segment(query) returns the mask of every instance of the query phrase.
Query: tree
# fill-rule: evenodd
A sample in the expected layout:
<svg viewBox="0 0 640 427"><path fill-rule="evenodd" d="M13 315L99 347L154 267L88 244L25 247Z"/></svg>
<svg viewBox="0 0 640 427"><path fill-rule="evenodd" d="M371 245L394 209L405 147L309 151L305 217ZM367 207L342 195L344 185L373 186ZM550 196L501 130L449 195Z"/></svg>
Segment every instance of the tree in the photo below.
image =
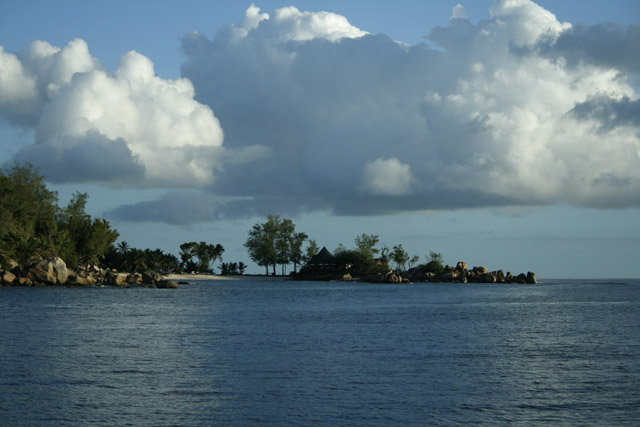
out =
<svg viewBox="0 0 640 427"><path fill-rule="evenodd" d="M208 273L212 272L213 263L217 260L222 260L222 253L225 251L221 244L212 245L202 241L200 242L186 242L180 245L180 256L182 260L183 268L188 271L195 271L199 273Z"/></svg>
<svg viewBox="0 0 640 427"><path fill-rule="evenodd" d="M357 249L364 254L373 257L380 252L375 247L379 240L378 235L372 235L362 234L354 239Z"/></svg>
<svg viewBox="0 0 640 427"><path fill-rule="evenodd" d="M106 220L92 217L85 212L88 194L76 192L66 208L62 209L58 206L57 193L47 189L44 179L33 166L28 164L23 166L16 164L8 171L0 170L0 263L5 264L10 259L23 263L33 258L56 256L61 257L69 267L75 268L80 264L98 264L118 237L117 233Z"/></svg>
<svg viewBox="0 0 640 427"><path fill-rule="evenodd" d="M400 270L404 270L406 263L409 259L409 255L407 253L403 248L401 244L398 244L393 247L391 254L391 258L396 264L396 270Z"/></svg>
<svg viewBox="0 0 640 427"><path fill-rule="evenodd" d="M305 264L309 262L319 251L320 250L318 246L316 241L312 239L311 239L309 240L308 241L308 245L305 251L305 254L302 260Z"/></svg>
<svg viewBox="0 0 640 427"><path fill-rule="evenodd" d="M129 246L127 242L123 240L117 245L117 249L120 253L125 254L130 250Z"/></svg>
<svg viewBox="0 0 640 427"><path fill-rule="evenodd" d="M243 275L247 267L246 263L245 265L242 261L238 263L238 271L239 275Z"/></svg>
<svg viewBox="0 0 640 427"><path fill-rule="evenodd" d="M279 216L269 215L265 223L256 223L248 233L248 238L244 245L248 250L250 258L257 264L265 267L267 276L269 273L269 266L273 266L273 273L275 276L275 271L277 259L276 240L279 225L281 221Z"/></svg>
<svg viewBox="0 0 640 427"><path fill-rule="evenodd" d="M302 263L305 257L303 256L302 246L304 242L308 237L307 233L299 232L294 232L291 236L291 240L290 249L291 251L290 256L290 260L294 265L294 273L297 273L297 265Z"/></svg>
<svg viewBox="0 0 640 427"><path fill-rule="evenodd" d="M97 264L102 260L107 250L111 247L118 237L118 232L112 229L106 220L97 218L93 219L84 211L88 197L87 193L76 192L65 209L58 214L58 227L62 231L58 253L72 269L80 265Z"/></svg>
<svg viewBox="0 0 640 427"><path fill-rule="evenodd" d="M277 215L268 215L266 223L256 223L248 233L248 237L244 245L249 252L250 258L257 264L265 267L266 274L269 274L269 267L272 266L274 276L276 273L276 265L280 264L282 269L282 273L285 273L286 266L293 261L295 270L302 259L302 244L307 238L306 233L297 233L295 229L295 224L289 219L284 219Z"/></svg>
<svg viewBox="0 0 640 427"><path fill-rule="evenodd" d="M442 274L444 271L444 267L442 263L442 254L432 251L431 250L427 256L427 258L429 261L426 266L427 271L438 274Z"/></svg>
<svg viewBox="0 0 640 427"><path fill-rule="evenodd" d="M60 237L55 215L59 211L57 193L47 189L43 178L32 165L27 164L23 166L15 164L9 171L0 170L0 263L5 264L10 258L22 263L35 256L46 256L57 254Z"/></svg>
<svg viewBox="0 0 640 427"><path fill-rule="evenodd" d="M414 255L409 261L409 269L410 269L419 261L420 257L418 255Z"/></svg>

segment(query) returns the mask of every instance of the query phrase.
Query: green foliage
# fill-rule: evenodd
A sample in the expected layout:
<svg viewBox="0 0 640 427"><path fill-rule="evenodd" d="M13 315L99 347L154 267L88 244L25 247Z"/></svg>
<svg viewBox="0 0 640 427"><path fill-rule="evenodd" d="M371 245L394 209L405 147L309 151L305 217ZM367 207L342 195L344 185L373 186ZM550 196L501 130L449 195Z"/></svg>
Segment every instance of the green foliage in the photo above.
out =
<svg viewBox="0 0 640 427"><path fill-rule="evenodd" d="M269 267L273 266L273 273L275 276L277 263L282 266L282 272L284 275L286 266L290 263L294 263L294 270L303 258L302 245L308 236L304 233L297 233L295 230L295 224L289 219L284 219L277 215L269 215L266 222L255 224L248 233L248 238L244 244L248 251L251 259L260 266L264 266L267 274L269 274Z"/></svg>
<svg viewBox="0 0 640 427"><path fill-rule="evenodd" d="M441 274L444 273L444 267L442 261L442 254L432 251L430 251L427 257L430 261L427 263L426 268L427 271L437 274Z"/></svg>
<svg viewBox="0 0 640 427"><path fill-rule="evenodd" d="M345 249L335 254L336 260L336 265L339 272L349 272L350 274L367 275L384 272L388 269L387 265L377 262L370 253L366 253L358 249Z"/></svg>
<svg viewBox="0 0 640 427"><path fill-rule="evenodd" d="M362 234L354 239L357 249L364 254L373 257L380 252L379 251L375 247L379 241L378 235L372 235Z"/></svg>
<svg viewBox="0 0 640 427"><path fill-rule="evenodd" d="M76 192L72 198L67 207L58 214L58 224L61 231L61 244L58 251L59 254L72 269L81 265L98 264L106 252L118 238L118 231L112 230L108 222L103 219L93 219L84 211L88 197L86 193L77 193Z"/></svg>
<svg viewBox="0 0 640 427"><path fill-rule="evenodd" d="M317 244L317 243L314 239L310 239L309 241L308 239L308 245L305 251L305 254L302 260L305 264L309 262L320 250L320 249Z"/></svg>
<svg viewBox="0 0 640 427"><path fill-rule="evenodd" d="M55 215L58 209L57 202L57 193L47 190L44 179L32 165L21 166L17 164L7 171L0 171L0 263L5 264L10 258L22 263L33 257L52 255L55 251L58 233Z"/></svg>
<svg viewBox="0 0 640 427"><path fill-rule="evenodd" d="M396 270L404 270L406 264L409 260L409 256L407 252L403 248L401 244L399 244L394 246L392 251L390 255L392 261L396 262Z"/></svg>
<svg viewBox="0 0 640 427"><path fill-rule="evenodd" d="M160 248L155 250L130 248L126 241L122 241L116 246L111 246L105 255L104 264L109 267L118 271L137 272L153 271L162 274L166 274L180 271L180 263L176 255L164 253Z"/></svg>
<svg viewBox="0 0 640 427"><path fill-rule="evenodd" d="M243 262L232 262L230 263L221 263L220 270L220 275L243 275L247 267Z"/></svg>
<svg viewBox="0 0 640 427"><path fill-rule="evenodd" d="M80 264L97 264L117 238L118 233L110 227L109 223L102 219L93 219L84 211L88 195L80 193L76 193L66 209L59 209L57 193L47 189L44 179L33 166L27 164L23 166L17 164L7 171L0 171L0 263L5 264L10 258L22 264L30 259L56 255L64 259L69 267L75 268Z"/></svg>
<svg viewBox="0 0 640 427"><path fill-rule="evenodd" d="M409 269L416 265L420 258L418 255L414 255L409 261Z"/></svg>
<svg viewBox="0 0 640 427"><path fill-rule="evenodd" d="M183 269L187 271L195 271L199 273L213 273L212 264L217 260L222 260L222 253L224 252L224 248L219 244L215 245L204 242L187 242L180 245L180 254L182 261Z"/></svg>

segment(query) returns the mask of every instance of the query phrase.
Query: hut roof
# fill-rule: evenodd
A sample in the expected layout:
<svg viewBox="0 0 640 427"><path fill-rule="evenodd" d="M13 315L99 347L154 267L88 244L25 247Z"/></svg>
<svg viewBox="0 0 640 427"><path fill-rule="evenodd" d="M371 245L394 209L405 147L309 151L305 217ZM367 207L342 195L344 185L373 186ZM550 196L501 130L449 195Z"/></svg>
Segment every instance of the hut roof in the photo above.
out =
<svg viewBox="0 0 640 427"><path fill-rule="evenodd" d="M308 265L336 265L336 260L335 256L330 253L324 246L314 257L309 260Z"/></svg>

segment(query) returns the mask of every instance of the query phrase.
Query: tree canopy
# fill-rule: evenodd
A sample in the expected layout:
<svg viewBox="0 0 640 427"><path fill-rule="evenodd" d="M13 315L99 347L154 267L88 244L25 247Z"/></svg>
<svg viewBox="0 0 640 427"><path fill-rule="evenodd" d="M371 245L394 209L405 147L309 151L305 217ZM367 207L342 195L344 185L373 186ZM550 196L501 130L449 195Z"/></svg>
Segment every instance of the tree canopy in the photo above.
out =
<svg viewBox="0 0 640 427"><path fill-rule="evenodd" d="M99 264L105 253L117 239L118 234L106 220L92 217L85 212L88 195L84 193L76 193L66 208L62 209L58 206L58 194L47 189L44 179L32 165L15 165L10 170L0 170L0 263L5 264L10 260L22 263L34 258L52 256L59 256L72 268L85 264Z"/></svg>
<svg viewBox="0 0 640 427"><path fill-rule="evenodd" d="M180 256L182 260L183 269L187 271L194 271L200 273L213 273L213 264L217 260L222 260L222 255L224 252L224 247L220 244L209 244L203 241L199 242L187 242L180 245Z"/></svg>
<svg viewBox="0 0 640 427"><path fill-rule="evenodd" d="M248 250L250 258L258 265L265 267L266 274L269 274L269 267L273 267L273 274L276 275L276 265L281 265L283 275L288 264L294 263L294 272L303 260L303 253L302 246L304 242L308 237L304 232L296 232L295 225L292 220L280 217L279 215L269 215L266 222L262 223L256 223L248 233L248 237L244 245Z"/></svg>

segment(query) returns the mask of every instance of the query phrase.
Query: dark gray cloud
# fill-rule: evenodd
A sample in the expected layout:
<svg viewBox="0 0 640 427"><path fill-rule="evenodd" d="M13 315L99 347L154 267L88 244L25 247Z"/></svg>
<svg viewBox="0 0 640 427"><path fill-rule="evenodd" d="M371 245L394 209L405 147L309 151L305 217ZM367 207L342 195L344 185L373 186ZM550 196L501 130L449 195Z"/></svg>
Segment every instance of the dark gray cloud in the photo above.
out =
<svg viewBox="0 0 640 427"><path fill-rule="evenodd" d="M144 201L136 203L119 206L105 213L106 217L122 220L136 222L161 222L176 225L182 225L212 221L221 217L217 210L220 204L220 199L209 194L192 191L184 192L169 192L157 200Z"/></svg>
<svg viewBox="0 0 640 427"><path fill-rule="evenodd" d="M600 132L606 132L621 126L625 126L640 127L640 100L632 100L628 97L624 97L620 100L611 98L606 96L598 96L577 104L570 113L575 117L581 120L596 120L599 124Z"/></svg>
<svg viewBox="0 0 640 427"><path fill-rule="evenodd" d="M542 38L534 47L541 55L556 59L562 57L568 65L574 67L584 63L592 64L605 68L615 68L627 73L640 74L640 27L640 23L635 23L627 26L617 23L604 23L592 25L587 25L580 23L564 31L558 37L552 36Z"/></svg>
<svg viewBox="0 0 640 427"><path fill-rule="evenodd" d="M96 132L90 132L82 137L65 137L58 140L55 144L47 143L32 145L24 147L17 153L14 160L21 162L28 162L38 167L48 180L55 183L72 182L76 183L85 182L106 183L115 185L144 179L145 168L132 153L123 139L112 140Z"/></svg>

